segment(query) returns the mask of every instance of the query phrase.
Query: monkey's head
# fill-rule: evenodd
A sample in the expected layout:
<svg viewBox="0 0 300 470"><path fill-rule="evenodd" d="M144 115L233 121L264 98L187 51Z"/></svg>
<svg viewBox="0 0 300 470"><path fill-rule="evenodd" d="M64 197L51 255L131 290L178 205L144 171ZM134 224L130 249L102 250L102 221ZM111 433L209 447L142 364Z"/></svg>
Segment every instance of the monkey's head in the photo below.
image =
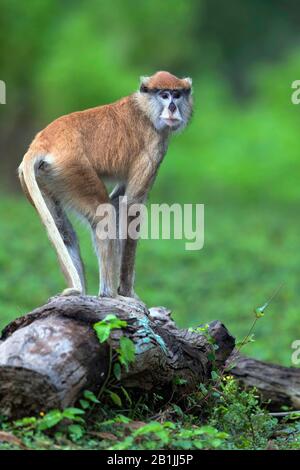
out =
<svg viewBox="0 0 300 470"><path fill-rule="evenodd" d="M160 71L149 77L141 77L141 82L140 89L138 93L138 101L142 109L148 116L157 130L169 129L172 131L178 131L182 129L187 125L192 113L192 99L191 95L192 89L192 80L189 78L180 79L168 72Z"/></svg>

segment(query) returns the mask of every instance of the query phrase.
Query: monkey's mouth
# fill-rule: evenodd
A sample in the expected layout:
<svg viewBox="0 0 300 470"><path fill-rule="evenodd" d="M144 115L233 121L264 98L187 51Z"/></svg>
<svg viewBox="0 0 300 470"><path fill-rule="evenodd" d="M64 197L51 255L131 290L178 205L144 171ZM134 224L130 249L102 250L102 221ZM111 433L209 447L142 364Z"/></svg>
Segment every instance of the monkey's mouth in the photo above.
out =
<svg viewBox="0 0 300 470"><path fill-rule="evenodd" d="M176 118L163 118L164 123L168 126L171 127L175 127L180 125L181 120Z"/></svg>

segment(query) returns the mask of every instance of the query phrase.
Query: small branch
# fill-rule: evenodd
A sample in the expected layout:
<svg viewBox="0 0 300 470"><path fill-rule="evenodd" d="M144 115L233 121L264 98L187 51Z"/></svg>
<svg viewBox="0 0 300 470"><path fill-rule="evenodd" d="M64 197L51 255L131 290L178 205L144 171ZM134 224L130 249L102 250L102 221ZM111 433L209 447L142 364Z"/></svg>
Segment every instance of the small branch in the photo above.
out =
<svg viewBox="0 0 300 470"><path fill-rule="evenodd" d="M286 417L292 415L294 415L298 413L300 417L300 411L294 410L296 411L282 412L277 412L269 413L271 416L276 417Z"/></svg>

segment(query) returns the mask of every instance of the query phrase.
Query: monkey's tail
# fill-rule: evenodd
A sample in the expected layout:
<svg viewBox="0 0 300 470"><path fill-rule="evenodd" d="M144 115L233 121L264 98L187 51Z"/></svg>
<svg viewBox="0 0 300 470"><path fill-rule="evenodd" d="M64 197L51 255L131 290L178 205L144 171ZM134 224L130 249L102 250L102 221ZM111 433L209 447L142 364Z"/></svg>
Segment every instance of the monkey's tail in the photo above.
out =
<svg viewBox="0 0 300 470"><path fill-rule="evenodd" d="M37 183L35 171L36 165L41 162L41 157L35 157L28 152L25 156L19 170L19 174L22 186L26 186L25 192L35 207L38 212L43 224L45 227L50 241L53 245L57 253L61 267L63 271L69 287L71 287L81 291L82 289L80 278L74 265L53 218L40 189Z"/></svg>

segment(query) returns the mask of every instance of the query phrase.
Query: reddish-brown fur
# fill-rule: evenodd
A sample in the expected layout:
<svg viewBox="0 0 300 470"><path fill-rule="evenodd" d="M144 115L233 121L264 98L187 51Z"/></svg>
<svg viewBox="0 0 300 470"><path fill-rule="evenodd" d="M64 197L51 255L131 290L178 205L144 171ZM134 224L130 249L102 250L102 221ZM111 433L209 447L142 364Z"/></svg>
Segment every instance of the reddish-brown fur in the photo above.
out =
<svg viewBox="0 0 300 470"><path fill-rule="evenodd" d="M150 78L148 82L147 80L147 87L151 89L186 89L190 88L190 84L184 79L180 79L173 75L168 72L163 71L159 72L158 72L151 77Z"/></svg>
<svg viewBox="0 0 300 470"><path fill-rule="evenodd" d="M36 206L49 234L51 222L42 201L34 196L38 189L31 176L33 166L32 162L37 162L40 166L35 169L39 186L45 195L55 202L74 209L87 218L91 225L95 227L97 207L110 200L103 178L112 178L126 186L126 195L130 203L144 200L153 182L160 163L166 151L170 129L159 131L154 127L147 98L139 94L133 94L114 103L66 115L58 118L37 134L23 160L19 173L23 189L28 199ZM148 79L147 86L153 88L190 88L190 82L185 79L179 79L167 72L159 72ZM123 266L124 278L133 277L128 271L133 271L132 257L124 247L122 256L126 262ZM68 255L66 251L60 261L65 273L70 271ZM65 247L58 247L57 233L50 238L57 251ZM121 289L124 295L130 294L132 286ZM72 286L76 277L73 272L73 278L69 275L68 282ZM102 250L102 258L107 259L107 251ZM123 283L132 284L132 279L128 280ZM109 250L113 253L112 244Z"/></svg>
<svg viewBox="0 0 300 470"><path fill-rule="evenodd" d="M53 170L56 174L55 183L55 192L68 193L74 205L79 205L78 209L87 214L100 203L108 200L108 195L98 177L111 177L123 181L127 181L132 178L138 180L143 174L145 169L142 164L143 154L153 139L159 143L161 139L148 118L139 108L133 97L129 96L109 105L101 106L60 117L49 125L36 136L23 160L34 158L38 155L43 156L50 155L54 157ZM152 165L150 161L145 163L146 167Z"/></svg>

